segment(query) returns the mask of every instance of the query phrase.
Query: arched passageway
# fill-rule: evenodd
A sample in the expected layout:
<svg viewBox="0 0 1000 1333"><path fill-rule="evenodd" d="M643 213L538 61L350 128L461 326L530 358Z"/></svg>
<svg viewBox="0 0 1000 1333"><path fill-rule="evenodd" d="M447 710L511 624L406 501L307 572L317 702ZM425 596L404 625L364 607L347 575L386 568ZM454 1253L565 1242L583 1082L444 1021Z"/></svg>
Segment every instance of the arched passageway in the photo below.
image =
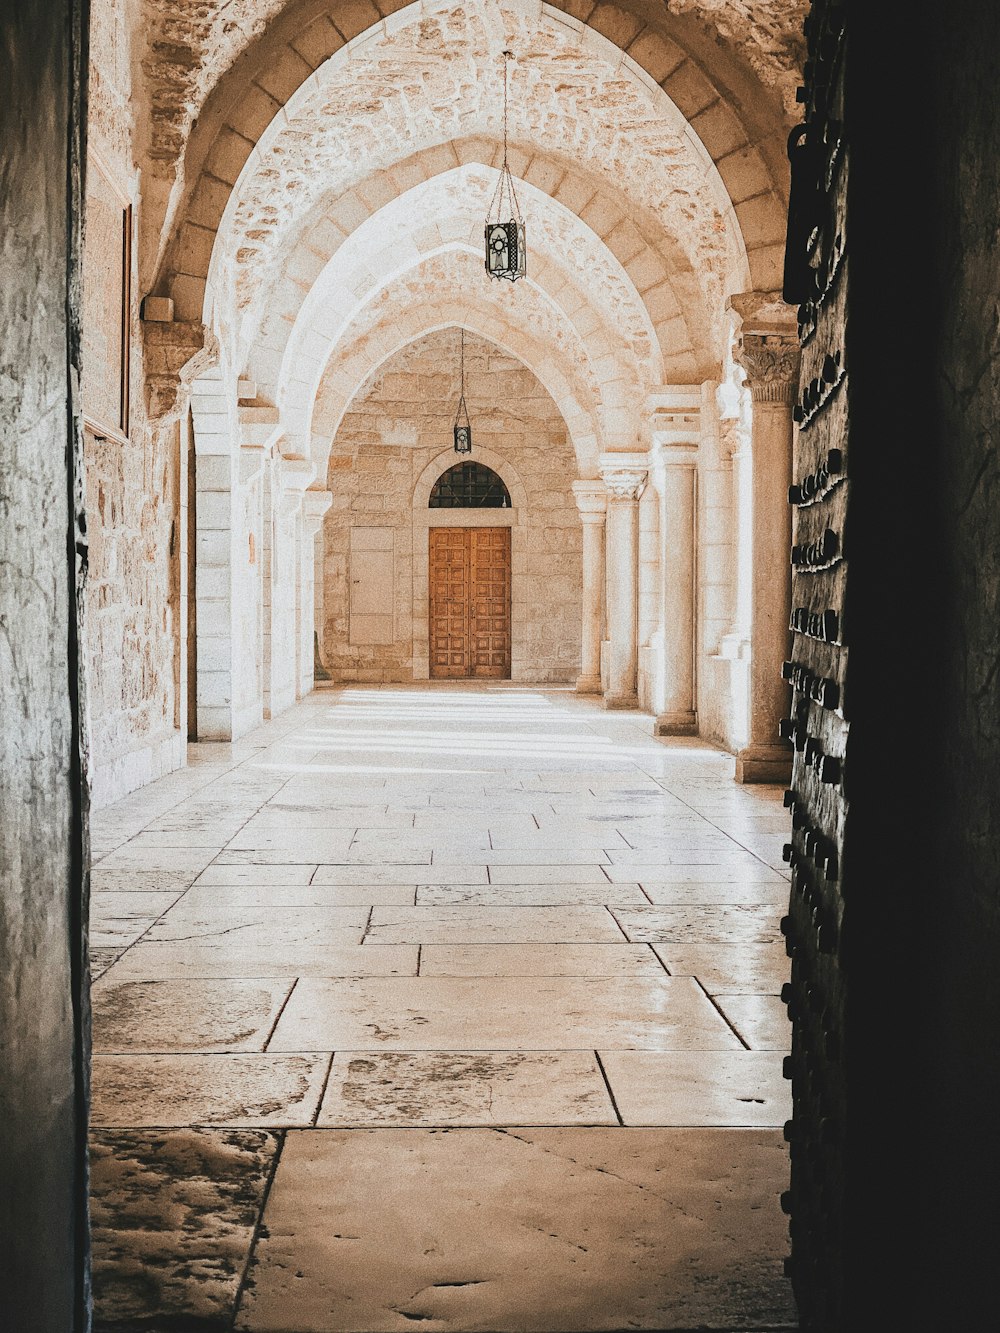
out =
<svg viewBox="0 0 1000 1333"><path fill-rule="evenodd" d="M792 1080L789 1275L809 1333L936 1333L995 1324L998 885L995 420L998 6L850 5L806 0L477 0L472 5L392 0L22 0L0 14L0 879L0 1268L5 1322L20 1333L90 1333L141 1328L288 1332L412 1328L788 1327L777 1194L785 1174L770 1082L780 1053L767 1047L784 965L773 927L788 873ZM501 349L541 385L566 429L581 573L576 682L332 684L315 651L336 485L326 485L337 434L393 359L457 329ZM514 46L511 164L528 209L530 275L511 290L482 281L480 211L501 163L500 54ZM790 622L794 755L789 815L777 814L781 643ZM86 1213L91 999L96 1011L92 1213ZM803 361L775 290L785 257L785 295L798 302ZM786 491L796 512L792 617L788 616ZM794 159L787 256L783 256L787 143ZM920 204L889 226L885 201L913 200ZM445 460L436 456L418 480L431 493ZM787 475L797 377L795 469Z"/></svg>
<svg viewBox="0 0 1000 1333"><path fill-rule="evenodd" d="M541 4L536 0L400 3L318 0L199 6L95 3L86 273L83 486L92 535L86 638L94 805L94 1232L99 1325L187 1319L272 1333L396 1329L434 1320L455 1328L688 1327L791 1319L778 1195L785 1182L781 906L788 893L776 799L792 758L777 722L786 709L788 490L799 341L780 288L800 6ZM502 168L509 165L527 221L528 272L517 284L492 282L483 270L483 223ZM440 502L462 391L473 431L468 467L501 504ZM544 1261L526 1285L525 1264L541 1243Z"/></svg>
<svg viewBox="0 0 1000 1333"><path fill-rule="evenodd" d="M791 314L778 299L789 106L772 56L750 67L728 34L718 44L671 15L495 0L460 6L435 0L360 17L365 5L287 5L204 96L196 126L168 117L138 243L146 365L163 371L146 409L155 454L173 455L181 543L173 570L176 700L194 700L195 764L99 815L98 911L126 910L135 926L111 927L98 998L99 1238L116 1236L117 1131L189 1126L195 1155L228 1130L226 1156L256 1200L246 1268L215 1293L246 1329L382 1329L441 1319L457 1327L657 1327L790 1316L777 1197L784 1183L780 907L786 895L773 787L743 794L730 778L761 785L787 777L790 751L776 724L786 707L787 516L796 344ZM483 223L504 160L503 50L509 61L509 162L527 219L528 273L515 284L491 282L483 270ZM147 743L114 761L116 710L103 707L93 763L101 802L171 765ZM442 503L442 476L464 457L471 476L496 479L506 504ZM98 1299L106 1317L143 1308L111 1261ZM704 1221L683 1236L666 1217L686 1199ZM473 442L468 456L451 447L463 395ZM183 1189L182 1139L161 1144ZM522 1274L539 1236L545 1253L533 1285ZM720 1256L754 1216L753 1239ZM126 897L138 871L149 898ZM697 738L666 750L655 735Z"/></svg>

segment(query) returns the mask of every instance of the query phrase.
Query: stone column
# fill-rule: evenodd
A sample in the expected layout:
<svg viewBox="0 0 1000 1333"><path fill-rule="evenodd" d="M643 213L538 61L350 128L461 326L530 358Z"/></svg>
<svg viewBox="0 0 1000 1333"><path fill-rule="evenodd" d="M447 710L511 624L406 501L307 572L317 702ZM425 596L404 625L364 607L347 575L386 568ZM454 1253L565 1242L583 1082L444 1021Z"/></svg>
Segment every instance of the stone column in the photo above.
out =
<svg viewBox="0 0 1000 1333"><path fill-rule="evenodd" d="M690 735L698 733L695 697L695 614L696 580L695 549L697 443L686 444L659 445L655 450L653 480L660 500L660 629L663 657L663 692L655 725L655 735Z"/></svg>
<svg viewBox="0 0 1000 1333"><path fill-rule="evenodd" d="M787 320L751 320L744 304L744 325L735 351L751 391L753 407L751 442L752 535L749 711L747 746L737 754L735 779L739 782L788 782L791 770L791 748L778 734L779 720L790 712L790 690L781 677L781 665L789 652L791 514L787 494L791 482L793 429L792 411L798 388L799 345L796 334L789 329ZM733 298L732 304L737 309L750 298Z"/></svg>
<svg viewBox="0 0 1000 1333"><path fill-rule="evenodd" d="M577 481L572 484L583 527L582 582L581 673L575 686L579 693L599 694L601 690L601 664L600 660L603 625L605 570L605 530L607 499L604 483L600 481Z"/></svg>
<svg viewBox="0 0 1000 1333"><path fill-rule="evenodd" d="M604 698L604 706L609 709L637 708L638 704L637 689L638 650L637 637L638 549L638 500L647 478L644 456L627 456L619 461L612 456L601 459L601 471L608 495L606 551L607 577L607 614L610 651L607 691Z"/></svg>
<svg viewBox="0 0 1000 1333"><path fill-rule="evenodd" d="M304 495L301 525L302 529L302 548L300 554L300 604L301 608L299 677L298 692L300 699L314 688L316 663L316 591L315 586L316 564L316 539L321 531L324 516L332 504L332 494L324 490L307 490Z"/></svg>

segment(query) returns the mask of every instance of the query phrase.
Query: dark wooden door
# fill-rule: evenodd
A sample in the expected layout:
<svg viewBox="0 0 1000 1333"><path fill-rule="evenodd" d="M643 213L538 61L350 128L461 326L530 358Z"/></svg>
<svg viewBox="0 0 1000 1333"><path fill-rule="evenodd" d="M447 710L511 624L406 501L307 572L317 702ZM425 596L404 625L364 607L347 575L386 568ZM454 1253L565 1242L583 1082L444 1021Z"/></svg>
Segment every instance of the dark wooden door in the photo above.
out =
<svg viewBox="0 0 1000 1333"><path fill-rule="evenodd" d="M463 678L509 679L511 666L511 551L509 527L431 528L429 535L429 593L430 675L432 679Z"/></svg>

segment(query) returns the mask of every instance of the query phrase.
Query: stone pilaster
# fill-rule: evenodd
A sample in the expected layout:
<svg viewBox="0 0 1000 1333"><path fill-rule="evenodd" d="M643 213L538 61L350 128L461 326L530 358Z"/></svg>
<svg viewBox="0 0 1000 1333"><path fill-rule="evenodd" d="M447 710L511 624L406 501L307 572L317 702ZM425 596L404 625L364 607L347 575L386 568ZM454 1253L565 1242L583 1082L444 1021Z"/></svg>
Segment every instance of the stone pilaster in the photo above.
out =
<svg viewBox="0 0 1000 1333"><path fill-rule="evenodd" d="M302 521L304 494L315 477L315 468L307 459L280 455L275 458L272 479L270 572L270 612L265 624L269 641L266 655L270 669L265 695L268 716L275 717L299 698L306 657L311 670L312 658L311 636L307 651L303 649L303 619L312 619L312 608L304 609L302 595Z"/></svg>
<svg viewBox="0 0 1000 1333"><path fill-rule="evenodd" d="M789 712L789 686L781 679L781 665L789 650L791 516L787 498L792 468L793 422L792 412L798 389L799 345L788 311L775 300L749 295L731 301L744 320L737 342L736 359L743 368L753 403L751 439L752 499L750 620L750 671L747 745L737 754L736 777L737 782L786 782L790 779L791 749L778 734L779 720Z"/></svg>
<svg viewBox="0 0 1000 1333"><path fill-rule="evenodd" d="M603 705L610 709L636 708L638 704L637 685L638 655L637 627L638 565L638 501L647 480L645 455L623 455L604 455L601 460L601 472L607 493L606 556L607 576L607 613L609 644L608 682Z"/></svg>
<svg viewBox="0 0 1000 1333"><path fill-rule="evenodd" d="M599 694L601 690L601 669L600 656L603 631L605 571L605 530L607 507L607 494L603 481L577 481L572 485L583 528L582 577L581 673L575 686L579 693Z"/></svg>

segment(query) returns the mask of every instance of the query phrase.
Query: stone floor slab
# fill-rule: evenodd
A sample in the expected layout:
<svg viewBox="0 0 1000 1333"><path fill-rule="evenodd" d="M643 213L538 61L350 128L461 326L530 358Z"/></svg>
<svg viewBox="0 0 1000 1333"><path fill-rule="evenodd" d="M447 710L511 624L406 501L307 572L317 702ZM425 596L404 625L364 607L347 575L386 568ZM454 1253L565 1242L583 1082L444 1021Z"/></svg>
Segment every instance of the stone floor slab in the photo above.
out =
<svg viewBox="0 0 1000 1333"><path fill-rule="evenodd" d="M714 997L716 1003L743 1039L752 1049L762 1051L789 1051L791 1042L791 1027L785 1005L776 995L764 994L734 995L718 993Z"/></svg>
<svg viewBox="0 0 1000 1333"><path fill-rule="evenodd" d="M156 978L259 978L416 976L418 961L418 946L363 946L356 944L308 947L290 942L281 948L264 946L193 944L189 942L149 943L144 941L134 945L119 960L114 969L114 980Z"/></svg>
<svg viewBox="0 0 1000 1333"><path fill-rule="evenodd" d="M148 934L149 942L183 942L193 944L224 944L247 949L288 946L319 947L325 945L360 943L369 916L364 906L289 907L278 909L205 908L197 904L188 905L183 898Z"/></svg>
<svg viewBox="0 0 1000 1333"><path fill-rule="evenodd" d="M229 1328L280 1140L274 1132L184 1129L163 1132L95 1130L91 1144L91 1204L95 1332L123 1327L182 1326L185 1320L206 1328Z"/></svg>
<svg viewBox="0 0 1000 1333"><path fill-rule="evenodd" d="M725 1050L739 1048L738 1040L693 979L661 977L539 977L526 984L523 978L458 978L432 977L331 981L302 978L288 1001L267 1049L275 1051L562 1050L609 1048Z"/></svg>
<svg viewBox="0 0 1000 1333"><path fill-rule="evenodd" d="M637 942L658 943L669 942L685 944L769 944L780 940L780 910L772 905L731 904L724 905L609 908L629 939Z"/></svg>
<svg viewBox="0 0 1000 1333"><path fill-rule="evenodd" d="M218 849L179 848L175 847L160 848L137 845L133 842L129 842L101 859L99 865L102 871L129 870L148 873L164 870L173 870L191 873L192 877L206 868L216 857Z"/></svg>
<svg viewBox="0 0 1000 1333"><path fill-rule="evenodd" d="M94 894L101 892L130 893L180 893L191 884L196 877L195 872L171 870L106 869L97 864L91 871L91 889Z"/></svg>
<svg viewBox="0 0 1000 1333"><path fill-rule="evenodd" d="M438 1052L336 1052L317 1124L320 1128L524 1125L617 1125L618 1121L594 1052Z"/></svg>
<svg viewBox="0 0 1000 1333"><path fill-rule="evenodd" d="M421 976L500 976L523 977L552 976L659 976L665 970L648 945L630 945L623 940L616 944L424 945L421 951L420 972Z"/></svg>
<svg viewBox="0 0 1000 1333"><path fill-rule="evenodd" d="M464 904L486 907L495 906L568 906L617 904L648 905L649 900L637 883L613 885L606 882L602 884L574 884L570 883L548 884L492 884L485 886L450 885L420 887L416 894L416 906Z"/></svg>
<svg viewBox="0 0 1000 1333"><path fill-rule="evenodd" d="M142 892L97 890L91 893L91 923L114 919L142 918L147 920L154 919L169 909L185 891L178 887L175 891L163 892L146 891Z"/></svg>
<svg viewBox="0 0 1000 1333"><path fill-rule="evenodd" d="M123 981L108 979L94 986L92 994L94 1041L94 1051L114 1053L145 1051L229 1052L262 1050L292 987L290 981L228 979L220 980L159 980Z"/></svg>
<svg viewBox="0 0 1000 1333"><path fill-rule="evenodd" d="M645 896L656 906L716 905L733 904L765 904L786 907L789 899L789 885L781 879L769 884L756 884L743 881L725 883L715 882L704 884L690 882L667 884L643 881L642 886Z"/></svg>
<svg viewBox="0 0 1000 1333"><path fill-rule="evenodd" d="M456 904L441 906L420 906L413 908L375 907L365 938L374 943L399 943L444 944L479 943L614 942L623 936L615 920L603 906L517 907L484 907Z"/></svg>
<svg viewBox="0 0 1000 1333"><path fill-rule="evenodd" d="M524 1129L497 1132L485 1129L352 1131L316 1130L289 1134L264 1214L264 1228L236 1326L243 1333L399 1333L418 1324L461 1333L588 1333L592 1330L768 1327L792 1322L794 1315L780 1260L788 1229L777 1199L787 1177L785 1145L774 1130Z"/></svg>
<svg viewBox="0 0 1000 1333"><path fill-rule="evenodd" d="M222 1126L256 1128L304 1127L313 1124L330 1061L328 1056L316 1054L152 1054L100 1055L94 1056L92 1122L95 1126L130 1127Z"/></svg>
<svg viewBox="0 0 1000 1333"><path fill-rule="evenodd" d="M628 1125L754 1127L781 1127L792 1114L790 1084L782 1078L782 1055L761 1051L693 1052L617 1051L600 1051L602 1064L622 1120Z"/></svg>
<svg viewBox="0 0 1000 1333"><path fill-rule="evenodd" d="M199 884L188 890L185 896L185 909L191 911L271 908L280 910L285 908L364 907L375 905L414 905L417 889L412 885L213 885Z"/></svg>
<svg viewBox="0 0 1000 1333"><path fill-rule="evenodd" d="M499 867L523 867L521 879L529 879L528 868L537 865L568 868L567 879L575 879L575 867L587 867L586 876L592 878L590 873L593 867L610 864L609 855L602 847L592 847L580 843L575 846L561 849L534 848L521 846L513 850L492 848L479 859L488 859L492 871ZM434 848L433 865L453 864L457 865L470 858L459 853L440 848Z"/></svg>
<svg viewBox="0 0 1000 1333"><path fill-rule="evenodd" d="M215 863L204 870L195 881L198 885L216 885L225 886L246 884L286 886L307 885L311 882L317 870L317 864L284 864L265 866L221 864Z"/></svg>
<svg viewBox="0 0 1000 1333"><path fill-rule="evenodd" d="M609 881L600 864L586 866L573 865L572 872L568 875L564 866L557 864L523 865L515 866L490 862L489 867L490 882L498 884L529 883L589 883L602 886Z"/></svg>
<svg viewBox="0 0 1000 1333"><path fill-rule="evenodd" d="M783 943L776 941L768 944L726 944L715 942L710 944L667 943L653 944L653 949L671 974L677 976L695 976L709 993L778 994L790 975L790 965Z"/></svg>
<svg viewBox="0 0 1000 1333"><path fill-rule="evenodd" d="M351 844L354 834L354 827L334 831L294 828L261 829L254 827L245 827L228 842L226 852L244 851L257 852L289 852L280 860L294 863L330 861L347 851Z"/></svg>
<svg viewBox="0 0 1000 1333"><path fill-rule="evenodd" d="M787 879L780 872L757 861L715 864L671 864L663 860L658 860L647 853L623 855L615 850L607 854L611 863L605 867L605 872L612 882L631 881L670 884L723 882L743 882L751 884L773 884L781 881L787 883Z"/></svg>
<svg viewBox="0 0 1000 1333"><path fill-rule="evenodd" d="M380 864L370 863L363 865L319 865L311 882L317 884L341 885L384 884L411 883L415 885L450 883L487 884L489 880L485 864L440 865L414 864L409 870L405 870L397 863Z"/></svg>

